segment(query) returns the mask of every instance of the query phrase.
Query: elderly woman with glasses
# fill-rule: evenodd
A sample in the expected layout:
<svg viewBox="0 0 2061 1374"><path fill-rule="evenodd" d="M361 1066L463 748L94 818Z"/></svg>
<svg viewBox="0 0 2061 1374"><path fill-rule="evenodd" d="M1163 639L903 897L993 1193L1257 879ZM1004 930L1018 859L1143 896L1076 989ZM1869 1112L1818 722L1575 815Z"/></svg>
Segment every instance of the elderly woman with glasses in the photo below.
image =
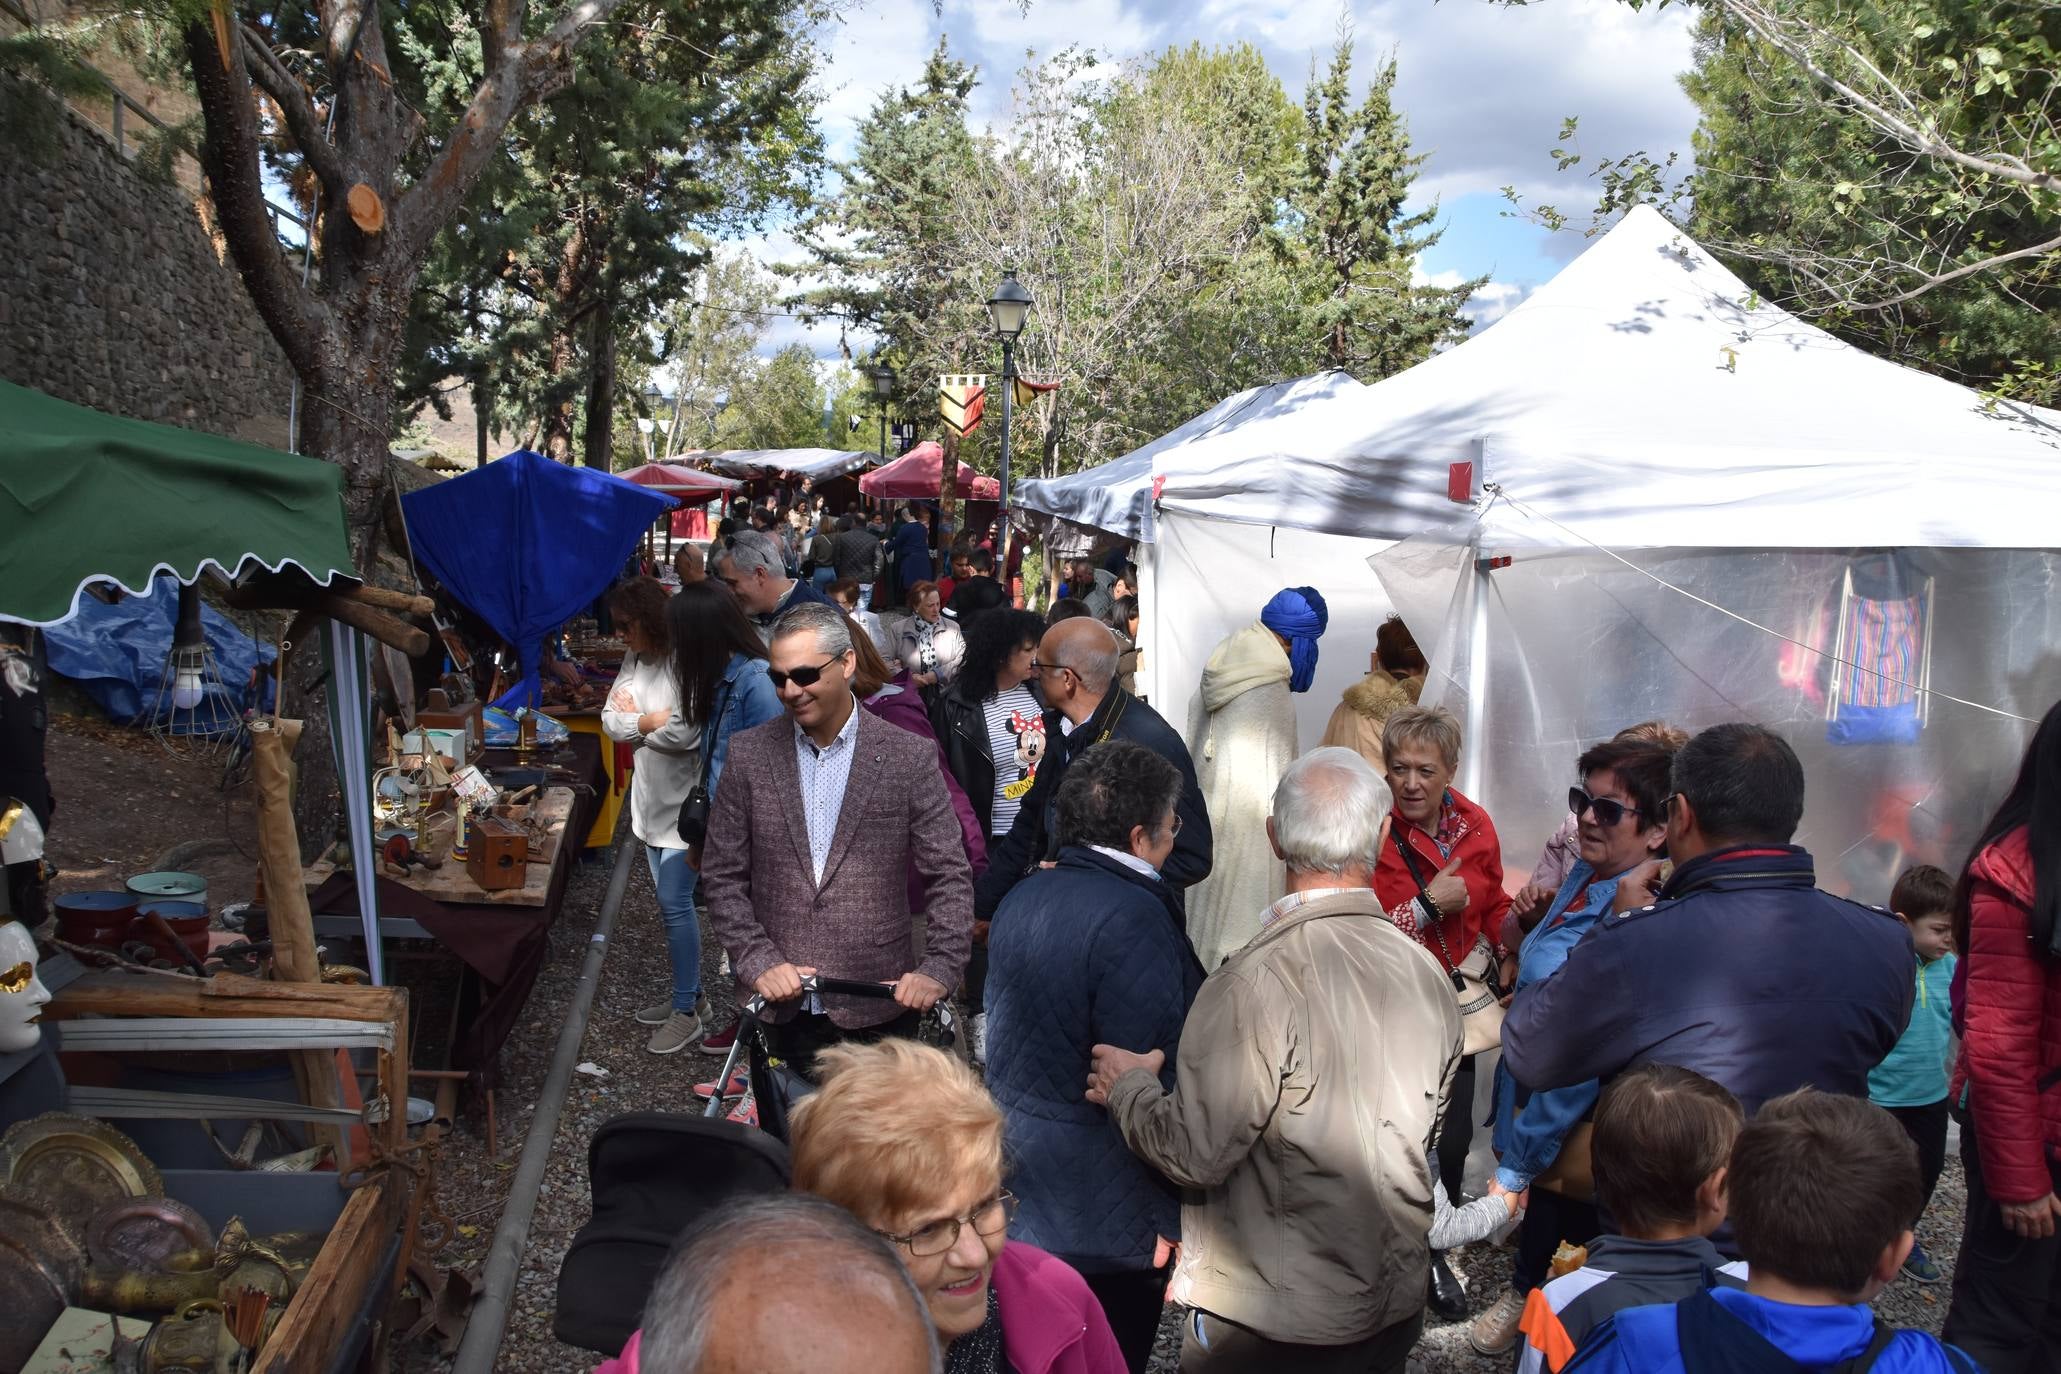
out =
<svg viewBox="0 0 2061 1374"><path fill-rule="evenodd" d="M966 1063L940 1050L902 1039L871 1045L840 1045L820 1052L815 1063L820 1088L800 1103L790 1124L794 1187L838 1203L896 1246L928 1308L939 1342L946 1347L945 1374L1123 1374L1124 1362L1100 1306L1078 1273L1040 1249L1007 1239L1016 1199L1003 1187L1003 1115Z"/></svg>
<svg viewBox="0 0 2061 1374"><path fill-rule="evenodd" d="M1586 750L1576 763L1582 782L1568 791L1569 808L1576 818L1578 858L1521 946L1515 986L1519 993L1557 974L1573 948L1610 911L1623 875L1665 852L1665 810L1674 750L1650 738L1622 734ZM1586 1144L1569 1147L1570 1160L1559 1159L1576 1128L1593 1109L1601 1089L1598 1080L1526 1095L1521 1105L1518 1084L1500 1062L1496 1070L1493 1143L1498 1157L1497 1184L1513 1193L1522 1193L1538 1179L1519 1237L1511 1288L1474 1321L1468 1340L1481 1353L1499 1355L1514 1345L1527 1294L1543 1282L1560 1241L1583 1245L1602 1230L1591 1198L1560 1191L1564 1185L1586 1195Z"/></svg>

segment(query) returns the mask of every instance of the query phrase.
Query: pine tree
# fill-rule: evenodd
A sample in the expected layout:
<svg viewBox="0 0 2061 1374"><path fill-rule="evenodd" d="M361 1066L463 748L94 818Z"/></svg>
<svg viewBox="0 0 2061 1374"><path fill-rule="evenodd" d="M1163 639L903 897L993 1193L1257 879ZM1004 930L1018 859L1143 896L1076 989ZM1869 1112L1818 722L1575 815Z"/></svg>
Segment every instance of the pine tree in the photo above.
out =
<svg viewBox="0 0 2061 1374"><path fill-rule="evenodd" d="M1425 359L1437 346L1465 337L1469 324L1460 310L1486 277L1448 288L1412 282L1417 259L1440 240L1436 203L1412 214L1404 209L1424 155L1411 153L1406 123L1392 101L1398 65L1393 57L1379 70L1358 108L1351 107L1352 41L1347 35L1338 42L1328 72L1320 82L1313 69L1305 100L1302 180L1294 198L1321 295L1308 310L1309 328L1319 342L1320 365L1344 369L1365 381L1379 380Z"/></svg>

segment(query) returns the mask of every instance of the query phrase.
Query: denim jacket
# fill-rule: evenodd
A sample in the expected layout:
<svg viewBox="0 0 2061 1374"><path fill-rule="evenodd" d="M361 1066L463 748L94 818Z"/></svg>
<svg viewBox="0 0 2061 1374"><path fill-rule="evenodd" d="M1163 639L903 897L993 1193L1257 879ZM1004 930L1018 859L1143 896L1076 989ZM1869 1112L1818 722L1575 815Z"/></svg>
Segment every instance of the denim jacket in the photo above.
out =
<svg viewBox="0 0 2061 1374"><path fill-rule="evenodd" d="M1499 1060L1496 1076L1493 1144L1498 1154L1497 1181L1513 1192L1521 1191L1554 1163L1565 1136L1591 1111L1600 1093L1600 1079L1548 1091L1532 1092L1520 1105L1517 1083ZM1611 908L1620 879L1596 879L1592 865L1578 860L1565 878L1545 917L1525 938L1520 951L1516 988L1520 991L1557 973L1577 944Z"/></svg>
<svg viewBox="0 0 2061 1374"><path fill-rule="evenodd" d="M736 733L764 723L781 714L782 708L776 691L768 678L766 660L733 653L718 689L718 707L706 729L704 741L709 796L713 798L725 763L731 737Z"/></svg>

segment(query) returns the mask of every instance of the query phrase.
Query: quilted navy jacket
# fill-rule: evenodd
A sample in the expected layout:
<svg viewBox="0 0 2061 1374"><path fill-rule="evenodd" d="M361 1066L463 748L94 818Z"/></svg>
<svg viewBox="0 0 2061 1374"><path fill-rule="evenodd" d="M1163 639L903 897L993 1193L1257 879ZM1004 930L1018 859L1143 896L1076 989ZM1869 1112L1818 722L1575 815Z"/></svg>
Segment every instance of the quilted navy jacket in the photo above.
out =
<svg viewBox="0 0 2061 1374"><path fill-rule="evenodd" d="M1179 1190L1133 1155L1103 1109L1084 1100L1092 1045L1105 1043L1139 1052L1165 1050L1162 1088L1172 1091L1179 1032L1204 975L1182 933L1175 895L1163 883L1084 847L1062 848L1053 868L1037 870L1009 891L991 929L987 988L988 1087L1005 1114L1009 1186L1020 1202L1011 1237L1041 1247L1085 1273L1151 1268L1157 1236L1179 1238Z"/></svg>

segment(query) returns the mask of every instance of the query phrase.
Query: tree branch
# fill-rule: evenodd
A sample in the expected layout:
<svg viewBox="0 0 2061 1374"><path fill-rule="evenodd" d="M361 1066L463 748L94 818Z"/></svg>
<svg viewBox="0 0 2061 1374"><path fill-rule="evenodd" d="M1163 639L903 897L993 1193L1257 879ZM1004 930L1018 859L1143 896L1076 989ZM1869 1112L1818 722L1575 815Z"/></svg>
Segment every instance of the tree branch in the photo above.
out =
<svg viewBox="0 0 2061 1374"><path fill-rule="evenodd" d="M1870 125L1915 152L1942 159L1984 175L2051 192L2061 193L2061 174L2034 168L2017 158L1984 156L1955 146L1929 127L1922 128L1891 108L1885 99L1915 112L1915 101L1845 41L1812 25L1801 24L1805 32L1834 44L1873 76L1888 93L1884 100L1869 96L1836 75L1821 61L1808 43L1789 32L1781 17L1757 0L1715 0L1721 9L1796 63L1816 81L1846 102Z"/></svg>
<svg viewBox="0 0 2061 1374"><path fill-rule="evenodd" d="M446 143L423 174L393 205L388 230L405 254L418 259L460 204L494 153L511 119L524 107L555 92L571 81L570 49L618 8L624 0L577 0L537 41L516 44L525 7L520 0L493 0L487 50L498 54Z"/></svg>
<svg viewBox="0 0 2061 1374"><path fill-rule="evenodd" d="M306 88L282 62L261 33L244 20L240 45L249 77L266 93L277 107L302 156L326 189L339 189L344 177L340 155L324 132Z"/></svg>
<svg viewBox="0 0 2061 1374"><path fill-rule="evenodd" d="M304 379L317 373L324 309L303 286L282 251L265 200L258 155L259 131L245 64L234 58L225 69L212 24L202 21L188 25L183 34L205 123L199 156L227 248L237 263L256 309L293 367ZM232 45L244 42L238 29L230 29Z"/></svg>

